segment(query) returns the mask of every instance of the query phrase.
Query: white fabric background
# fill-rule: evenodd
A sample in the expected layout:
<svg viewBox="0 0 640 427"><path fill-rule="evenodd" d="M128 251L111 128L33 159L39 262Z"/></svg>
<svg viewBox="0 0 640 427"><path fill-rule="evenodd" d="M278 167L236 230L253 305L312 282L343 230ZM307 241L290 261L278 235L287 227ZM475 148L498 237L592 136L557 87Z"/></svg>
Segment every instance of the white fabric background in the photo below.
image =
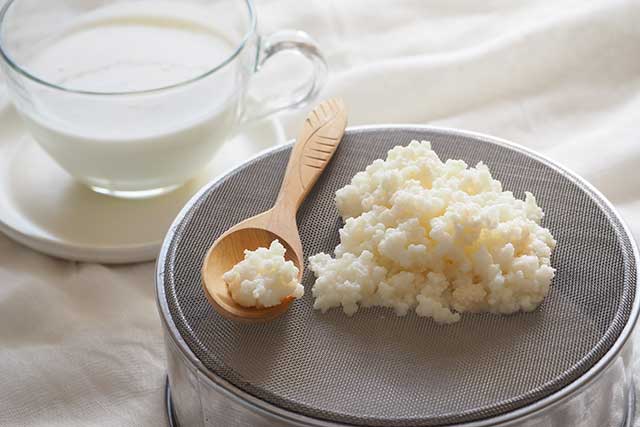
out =
<svg viewBox="0 0 640 427"><path fill-rule="evenodd" d="M307 30L320 41L333 71L325 95L341 94L350 106L351 124L398 123L426 123L468 129L496 135L529 146L572 168L597 186L620 210L638 238L640 232L640 2L612 0L527 1L421 0L326 0L322 1L262 0L257 3L261 31L267 33L276 29L293 27ZM162 426L165 422L162 395L165 365L161 328L154 301L153 264L108 267L60 261L35 253L0 235L0 426L125 426ZM292 137L303 111L282 116Z"/></svg>

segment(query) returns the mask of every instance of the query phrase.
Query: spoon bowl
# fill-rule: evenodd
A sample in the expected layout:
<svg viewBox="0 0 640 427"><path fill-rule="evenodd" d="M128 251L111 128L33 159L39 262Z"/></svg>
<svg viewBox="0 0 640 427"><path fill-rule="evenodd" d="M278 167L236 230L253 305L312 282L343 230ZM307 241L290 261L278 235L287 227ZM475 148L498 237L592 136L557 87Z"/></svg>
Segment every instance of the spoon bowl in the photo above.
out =
<svg viewBox="0 0 640 427"><path fill-rule="evenodd" d="M304 269L304 257L296 220L296 212L333 156L343 136L347 122L346 110L341 99L330 99L318 105L307 117L296 143L293 147L278 197L273 208L254 217L247 219L231 228L216 240L207 253L202 266L202 282L205 293L212 306L225 318L238 321L257 322L271 320L285 313L294 298L290 297L284 299L279 305L271 307L245 307L238 304L233 300L223 275L244 259L244 250L254 250L260 247L269 247L272 241L277 239L285 248L285 259L293 262L298 269L298 281L302 280Z"/></svg>
<svg viewBox="0 0 640 427"><path fill-rule="evenodd" d="M223 279L223 274L230 270L238 263L244 259L244 250L254 251L260 247L269 247L272 241L277 239L286 249L285 260L292 261L299 271L298 280L302 281L303 269L303 263L295 251L284 238L268 230L260 228L240 228L230 230L218 239L210 249L203 267L203 279L206 284L206 294L209 301L215 309L225 317L231 320L246 321L264 321L271 320L286 312L293 300L293 296L284 300L281 304L271 307L244 307L235 302L229 293L227 285Z"/></svg>

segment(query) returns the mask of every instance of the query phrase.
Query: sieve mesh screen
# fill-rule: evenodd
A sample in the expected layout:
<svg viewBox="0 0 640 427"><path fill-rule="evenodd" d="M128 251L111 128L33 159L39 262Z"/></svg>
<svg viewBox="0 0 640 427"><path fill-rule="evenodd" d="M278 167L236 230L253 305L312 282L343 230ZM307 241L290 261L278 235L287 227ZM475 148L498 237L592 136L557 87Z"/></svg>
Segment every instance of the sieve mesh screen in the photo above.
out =
<svg viewBox="0 0 640 427"><path fill-rule="evenodd" d="M534 312L511 315L465 314L457 324L444 326L413 314L397 318L391 309L378 308L361 309L350 319L338 308L323 314L314 310L311 289L315 278L307 267L303 282L307 293L282 317L267 324L245 325L223 319L209 305L200 284L200 268L206 250L222 232L242 220L273 206L291 149L282 147L250 162L212 185L189 209L180 222L170 231L161 275L168 313L187 345L208 370L255 397L300 414L336 422L370 426L428 426L471 421L503 414L556 392L586 372L608 351L629 319L636 287L636 268L631 241L615 215L599 197L574 177L520 150L467 134L427 128L379 128L348 131L336 155L297 214L305 257L320 252L331 253L338 242L338 230L342 225L333 201L335 191L349 182L352 176L396 145L407 145L412 139L429 140L441 159L462 159L472 166L483 160L498 180L518 198L524 198L524 191L531 191L546 214L543 223L559 242L551 260L557 273L546 301Z"/></svg>

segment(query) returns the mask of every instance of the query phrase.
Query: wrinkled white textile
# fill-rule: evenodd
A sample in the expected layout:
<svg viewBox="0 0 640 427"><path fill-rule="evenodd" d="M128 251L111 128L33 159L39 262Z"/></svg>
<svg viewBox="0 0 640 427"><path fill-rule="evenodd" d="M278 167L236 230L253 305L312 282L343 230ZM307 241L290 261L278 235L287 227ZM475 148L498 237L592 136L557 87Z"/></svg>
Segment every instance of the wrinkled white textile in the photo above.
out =
<svg viewBox="0 0 640 427"><path fill-rule="evenodd" d="M260 28L265 34L280 28L296 27L310 32L320 43L333 70L324 95L342 94L350 108L350 124L398 123L424 123L479 131L506 138L540 151L584 176L609 197L626 219L636 237L640 236L640 2L633 0L510 1L338 0L307 1L289 0L257 0ZM162 388L166 369L160 322L155 308L153 264L113 267L59 261L34 252L0 235L0 426L160 426L165 425ZM294 136L303 111L281 116L290 136Z"/></svg>

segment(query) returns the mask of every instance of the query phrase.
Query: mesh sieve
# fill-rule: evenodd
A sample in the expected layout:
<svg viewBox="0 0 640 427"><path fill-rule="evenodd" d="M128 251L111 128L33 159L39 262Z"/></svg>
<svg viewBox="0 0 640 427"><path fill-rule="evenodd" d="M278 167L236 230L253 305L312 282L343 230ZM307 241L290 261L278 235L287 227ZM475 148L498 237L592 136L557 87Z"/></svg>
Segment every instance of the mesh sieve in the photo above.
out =
<svg viewBox="0 0 640 427"><path fill-rule="evenodd" d="M632 242L609 205L579 180L534 156L514 148L477 136L440 129L403 127L350 129L331 163L297 214L305 256L322 251L330 253L338 242L339 219L333 200L335 191L350 181L352 176L396 145L406 145L411 139L428 140L442 159L459 158L473 165L483 160L498 180L519 199L531 190L546 214L543 223L559 241L551 262L558 269L549 296L536 312L511 315L467 314L455 325L443 326L413 314L397 318L391 310L382 308L362 309L350 319L337 308L325 314L312 310L313 273L306 269L303 283L307 293L281 318L263 325L242 325L221 318L209 305L200 285L200 267L206 250L222 232L234 224L273 206L291 148L280 148L251 161L210 186L195 200L169 233L159 267L164 310L191 351L211 373L259 399L300 414L329 421L370 426L427 426L473 421L503 414L548 396L580 377L608 351L630 318L636 287L636 266Z"/></svg>

